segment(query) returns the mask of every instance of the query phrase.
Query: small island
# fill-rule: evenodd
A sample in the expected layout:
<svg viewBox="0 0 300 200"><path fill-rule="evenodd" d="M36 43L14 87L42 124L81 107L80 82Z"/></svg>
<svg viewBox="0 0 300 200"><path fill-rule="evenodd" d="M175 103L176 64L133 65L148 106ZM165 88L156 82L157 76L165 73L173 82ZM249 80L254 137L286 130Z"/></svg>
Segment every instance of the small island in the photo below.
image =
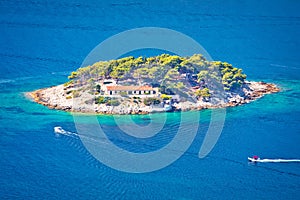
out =
<svg viewBox="0 0 300 200"><path fill-rule="evenodd" d="M83 67L72 73L68 76L69 81L64 84L27 93L34 101L53 109L75 112L86 113L113 114L144 114L158 112L166 112L179 111L198 110L210 108L219 108L235 106L248 103L261 97L266 94L274 93L279 91L278 87L271 83L247 81L246 76L241 69L234 67L229 63L217 61L208 61L201 54L197 54L187 57L182 57L175 55L164 54L154 57L141 57L135 58L131 56L115 60L105 61L100 61L90 66Z"/></svg>

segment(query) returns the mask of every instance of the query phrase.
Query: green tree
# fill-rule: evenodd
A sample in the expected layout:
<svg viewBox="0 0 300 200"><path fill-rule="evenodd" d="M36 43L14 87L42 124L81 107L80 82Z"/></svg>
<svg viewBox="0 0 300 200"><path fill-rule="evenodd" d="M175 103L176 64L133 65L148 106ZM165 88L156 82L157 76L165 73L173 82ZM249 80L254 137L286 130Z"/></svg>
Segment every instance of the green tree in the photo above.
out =
<svg viewBox="0 0 300 200"><path fill-rule="evenodd" d="M197 77L198 75L198 81L201 81L202 79L206 81L209 79L209 74L208 70L202 70L198 73Z"/></svg>
<svg viewBox="0 0 300 200"><path fill-rule="evenodd" d="M170 69L165 76L165 78L163 79L168 80L178 80L180 74L179 73L176 69Z"/></svg>
<svg viewBox="0 0 300 200"><path fill-rule="evenodd" d="M210 92L208 88L203 88L205 89L199 89L195 91L196 98L197 97L209 98L211 96Z"/></svg>
<svg viewBox="0 0 300 200"><path fill-rule="evenodd" d="M73 79L77 77L78 76L78 72L73 72L75 71L71 72L71 75L67 77L69 78L67 79Z"/></svg>

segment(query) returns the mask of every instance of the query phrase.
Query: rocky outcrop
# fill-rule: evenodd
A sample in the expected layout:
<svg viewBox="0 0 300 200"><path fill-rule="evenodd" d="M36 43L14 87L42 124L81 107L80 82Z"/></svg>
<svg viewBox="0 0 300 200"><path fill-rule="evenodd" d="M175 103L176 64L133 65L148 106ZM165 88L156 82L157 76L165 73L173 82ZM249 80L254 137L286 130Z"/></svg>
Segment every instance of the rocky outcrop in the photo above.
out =
<svg viewBox="0 0 300 200"><path fill-rule="evenodd" d="M71 98L67 95L63 85L51 87L50 88L40 89L33 92L29 92L28 95L36 102L52 109L54 109L74 112L89 113L116 114L144 114L156 112L163 112L165 111L162 106L161 108L157 107L147 106L142 103L131 102L129 101L124 101L118 106L107 106L103 104L98 105L90 101L95 97L91 94L85 92L79 97ZM266 94L275 93L281 90L274 84L262 82L245 82L241 90L234 92L228 92L222 96L227 96L222 99L212 99L209 101L205 101L191 102L187 101L174 104L174 111L179 111L198 110L212 108L220 108L236 106L248 103L262 97Z"/></svg>

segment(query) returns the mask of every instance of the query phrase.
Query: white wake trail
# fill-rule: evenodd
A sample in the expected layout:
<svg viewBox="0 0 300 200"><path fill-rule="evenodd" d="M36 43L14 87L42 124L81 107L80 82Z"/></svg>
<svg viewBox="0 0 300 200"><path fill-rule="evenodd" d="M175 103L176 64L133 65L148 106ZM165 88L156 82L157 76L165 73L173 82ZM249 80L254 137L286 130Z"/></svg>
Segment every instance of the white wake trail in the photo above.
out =
<svg viewBox="0 0 300 200"><path fill-rule="evenodd" d="M296 162L300 162L300 159L266 159L256 158L258 159L248 157L248 159L250 162L254 162L269 163L281 163Z"/></svg>
<svg viewBox="0 0 300 200"><path fill-rule="evenodd" d="M80 135L77 133L64 130L62 127L58 126L56 127L54 127L54 133L58 135L63 135L74 138L78 139L83 138L87 139L93 142L101 143L102 142L103 144L104 139L103 141L98 138L94 138L87 136L86 136L82 134Z"/></svg>
<svg viewBox="0 0 300 200"><path fill-rule="evenodd" d="M79 134L75 133L68 131L64 130L62 127L58 126L56 127L54 127L54 133L59 134L70 136L79 136L77 135Z"/></svg>
<svg viewBox="0 0 300 200"><path fill-rule="evenodd" d="M255 162L265 162L263 163L268 162L278 163L285 162L300 162L300 159L260 159Z"/></svg>

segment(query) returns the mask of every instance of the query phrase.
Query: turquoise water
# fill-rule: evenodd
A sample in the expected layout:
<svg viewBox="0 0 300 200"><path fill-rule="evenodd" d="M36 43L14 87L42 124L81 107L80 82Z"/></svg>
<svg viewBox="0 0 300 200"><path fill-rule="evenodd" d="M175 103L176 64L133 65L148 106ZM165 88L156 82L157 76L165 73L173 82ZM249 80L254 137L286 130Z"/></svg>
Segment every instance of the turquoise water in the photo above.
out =
<svg viewBox="0 0 300 200"><path fill-rule="evenodd" d="M300 41L298 37L300 30L300 4L295 1L287 2L248 1L223 3L223 1L178 2L103 2L55 1L47 3L40 1L1 1L0 32L0 56L1 60L0 69L0 149L1 155L0 172L0 199L201 199L297 199L300 193L300 165L296 163L262 163L254 165L247 162L247 157L256 154L266 158L300 158L300 87L299 63ZM71 132L77 132L72 115L61 111L51 110L30 101L24 96L24 92L65 82L67 74L78 67L92 48L108 37L125 30L145 26L160 26L183 32L201 43L214 59L226 61L244 69L250 80L262 80L275 83L283 90L279 93L268 95L250 104L228 109L224 128L218 142L208 156L203 159L198 159L198 152L210 122L211 110L201 111L198 134L188 150L182 157L169 166L158 171L142 174L133 174L121 172L107 167L91 156L77 136L54 135L53 130L54 126L60 126ZM169 113L167 126L164 131L156 140L145 147L137 140L124 137L109 116L99 116L98 119L116 145L130 150L147 152L159 148L172 140L181 113ZM149 123L147 116L135 116L134 121L142 126ZM146 55L154 52L143 51Z"/></svg>

